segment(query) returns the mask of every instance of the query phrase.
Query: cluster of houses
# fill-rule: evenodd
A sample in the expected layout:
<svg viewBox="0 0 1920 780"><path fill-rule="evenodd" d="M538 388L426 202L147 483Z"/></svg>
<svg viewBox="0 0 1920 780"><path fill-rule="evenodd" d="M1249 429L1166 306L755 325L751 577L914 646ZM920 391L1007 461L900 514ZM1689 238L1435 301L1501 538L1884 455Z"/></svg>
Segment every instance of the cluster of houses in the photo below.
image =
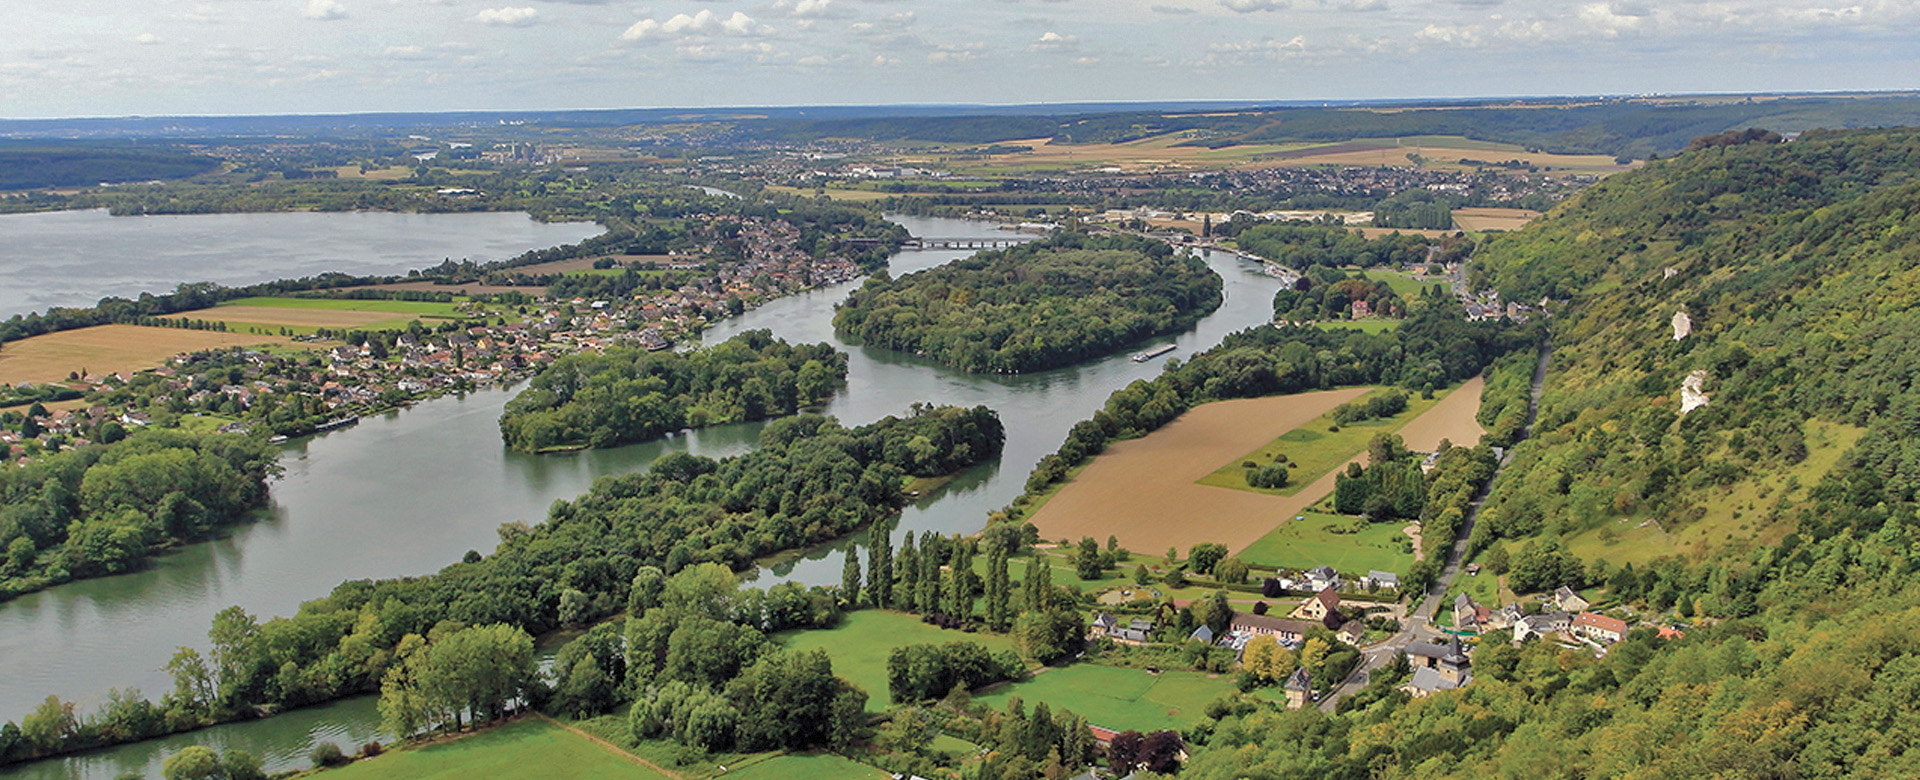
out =
<svg viewBox="0 0 1920 780"><path fill-rule="evenodd" d="M1511 629L1516 644L1531 638L1561 635L1603 644L1617 643L1623 639L1630 628L1626 621L1600 613L1588 611L1591 603L1570 588L1561 586L1546 598L1549 609L1535 614L1527 614L1519 603L1508 604L1496 609L1477 603L1467 594L1459 594L1452 607L1455 627L1468 631Z"/></svg>
<svg viewBox="0 0 1920 780"><path fill-rule="evenodd" d="M340 345L317 351L322 367L316 371L304 361L241 349L245 379L235 383L202 374L227 372L230 361L209 359L231 353L199 353L179 356L155 371L143 405L110 410L105 404L79 410L56 409L38 420L40 448L30 448L18 431L0 431L0 451L19 461L62 441L73 447L88 443L79 434L109 417L131 426L151 425L153 409L209 411L241 418L220 430L245 433L253 410L264 397L295 395L313 399L339 421L408 400L530 375L565 354L628 344L654 351L670 349L676 340L698 334L711 319L725 316L728 298L755 303L801 289L849 281L861 271L846 257L814 258L800 246L800 230L782 219L721 217L713 224L736 223L740 259L722 263L713 277L670 290L637 290L631 300L546 300L527 320L441 332L404 332L387 341ZM107 377L85 376L65 384L96 394L111 392L136 378L122 375ZM707 267L705 262L689 262L680 267Z"/></svg>

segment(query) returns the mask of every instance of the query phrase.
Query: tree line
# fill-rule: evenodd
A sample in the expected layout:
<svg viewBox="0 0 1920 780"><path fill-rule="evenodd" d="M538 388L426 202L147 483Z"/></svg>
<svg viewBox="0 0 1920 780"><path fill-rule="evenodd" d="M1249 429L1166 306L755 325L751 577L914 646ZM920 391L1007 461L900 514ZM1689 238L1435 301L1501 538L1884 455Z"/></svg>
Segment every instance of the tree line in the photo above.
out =
<svg viewBox="0 0 1920 780"><path fill-rule="evenodd" d="M1220 305L1222 280L1197 258L1175 255L1165 243L1132 237L1064 233L1046 240L990 253L896 279L877 274L839 306L835 315L836 333L860 343L924 355L953 368L976 373L1021 373L1060 366L1099 356L1146 337L1184 329Z"/></svg>
<svg viewBox="0 0 1920 780"><path fill-rule="evenodd" d="M267 499L267 478L278 473L275 451L261 440L239 435L199 435L154 429L117 441L42 456L24 464L0 467L0 600L68 581L126 571L138 566L155 550L200 538L217 528L239 521Z"/></svg>
<svg viewBox="0 0 1920 780"><path fill-rule="evenodd" d="M636 575L648 565L670 574L704 562L723 570L748 568L757 557L834 538L899 512L905 477L944 475L999 455L1005 436L997 415L985 408L916 406L906 415L847 430L828 417L806 415L774 421L763 430L759 449L720 461L677 452L661 457L645 472L601 480L579 500L556 502L544 524L502 526L500 547L490 556L473 552L431 576L343 583L325 597L304 603L297 615L261 621L235 607L220 613L210 631L211 655L184 648L172 666L177 690L154 704L130 691L121 696L158 715L138 732L108 728L109 714L61 721L73 725L10 743L4 760L15 761L170 733L246 716L261 708L296 707L378 690L404 654L400 645L411 634L432 645L435 628L505 625L494 633L510 639L515 630L537 635L564 626L582 626L628 607ZM46 706L72 714L72 704L52 698ZM417 669L409 686L424 685Z"/></svg>
<svg viewBox="0 0 1920 780"><path fill-rule="evenodd" d="M525 452L584 446L599 448L653 439L686 428L781 417L828 400L845 381L848 357L824 343L792 345L763 329L745 332L712 347L687 351L653 351L631 346L612 347L601 353L578 353L562 357L538 373L506 407L498 425L508 447Z"/></svg>

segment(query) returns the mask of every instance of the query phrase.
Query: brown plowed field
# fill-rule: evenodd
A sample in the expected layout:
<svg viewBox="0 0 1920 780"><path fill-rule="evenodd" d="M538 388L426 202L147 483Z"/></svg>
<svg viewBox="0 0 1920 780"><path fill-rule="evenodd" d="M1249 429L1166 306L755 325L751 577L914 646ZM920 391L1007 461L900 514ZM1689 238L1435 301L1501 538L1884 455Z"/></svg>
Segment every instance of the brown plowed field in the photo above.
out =
<svg viewBox="0 0 1920 780"><path fill-rule="evenodd" d="M1371 389L1364 387L1200 405L1146 438L1113 444L1061 490L1031 519L1044 539L1116 536L1127 549L1150 552L1214 541L1238 552L1331 493L1344 465L1328 472L1291 497L1196 484L1198 479ZM1432 452L1444 438L1462 447L1477 444L1484 431L1474 418L1484 389L1484 380L1476 376L1397 431L1411 450ZM1367 464L1363 451L1351 461Z"/></svg>
<svg viewBox="0 0 1920 780"><path fill-rule="evenodd" d="M1433 407L1409 422L1397 431L1409 449L1420 452L1432 452L1437 450L1442 439L1450 440L1455 446L1470 447L1478 444L1486 430L1475 420L1484 390L1484 377L1476 376L1460 386Z"/></svg>
<svg viewBox="0 0 1920 780"><path fill-rule="evenodd" d="M0 350L0 382L15 384L22 382L42 383L63 380L71 373L84 369L96 375L153 368L179 353L229 346L284 343L289 339L273 336L123 325L114 324L58 332L7 343Z"/></svg>
<svg viewBox="0 0 1920 780"><path fill-rule="evenodd" d="M1241 549L1325 494L1317 482L1292 498L1194 484L1226 463L1368 391L1363 387L1300 394L1218 402L1197 407L1148 437L1114 444L1067 484L1031 519L1045 539L1117 536L1121 544L1135 551L1158 551L1205 541L1223 543L1231 549Z"/></svg>

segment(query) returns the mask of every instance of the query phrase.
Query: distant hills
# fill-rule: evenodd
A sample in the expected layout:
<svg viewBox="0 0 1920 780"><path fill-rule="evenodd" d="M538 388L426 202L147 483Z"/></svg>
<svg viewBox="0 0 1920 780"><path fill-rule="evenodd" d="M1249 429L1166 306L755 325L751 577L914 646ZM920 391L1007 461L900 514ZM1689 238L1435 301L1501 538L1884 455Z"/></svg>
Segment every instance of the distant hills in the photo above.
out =
<svg viewBox="0 0 1920 780"><path fill-rule="evenodd" d="M1678 152L1694 137L1750 126L1783 132L1920 125L1920 96L1910 93L1869 93L1857 95L1793 95L1534 98L1430 101L1181 101L1124 103L751 107L248 116L154 117L0 120L0 138L179 138L275 135L321 137L358 137L453 131L572 130L590 133L611 128L652 125L698 125L705 140L732 143L805 143L831 139L971 143L1047 138L1080 143L1111 143L1173 132L1191 132L1194 145L1229 146L1237 144L1426 135L1457 135L1569 153L1599 153L1638 158Z"/></svg>

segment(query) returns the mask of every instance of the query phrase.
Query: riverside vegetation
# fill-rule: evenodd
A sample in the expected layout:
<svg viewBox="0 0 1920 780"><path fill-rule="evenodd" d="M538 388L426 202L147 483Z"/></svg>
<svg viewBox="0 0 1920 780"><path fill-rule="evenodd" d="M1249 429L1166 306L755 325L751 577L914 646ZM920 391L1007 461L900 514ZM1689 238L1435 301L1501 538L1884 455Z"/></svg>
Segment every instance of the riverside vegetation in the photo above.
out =
<svg viewBox="0 0 1920 780"><path fill-rule="evenodd" d="M906 477L945 475L999 455L1005 437L997 416L987 408L922 407L851 430L817 414L774 421L763 430L759 449L721 461L679 453L660 457L647 472L602 481L575 502L557 502L544 524L503 526L499 549L489 557L474 553L431 576L343 583L326 597L305 603L297 615L260 622L236 607L221 612L210 631L211 656L184 647L169 666L177 686L154 704L133 691L116 691L98 716L80 717L71 703L53 697L19 724L0 725L0 759L15 761L143 738L379 689L392 668L411 668L413 688L437 679L423 667L407 667L410 652L463 631L486 632L468 640L492 665L454 674L458 693L436 692L417 708L423 726L447 716L454 696L474 712L498 715L507 699L520 697L519 636L589 623L627 607L634 576L645 565L672 572L708 562L723 571L748 567L757 556L828 540L896 514L905 501ZM779 614L811 615L804 608ZM779 621L762 628L790 627Z"/></svg>
<svg viewBox="0 0 1920 780"><path fill-rule="evenodd" d="M1222 280L1197 258L1176 255L1166 243L1127 236L1092 236L1068 231L1047 239L974 257L895 279L880 274L861 285L835 313L835 332L857 343L922 354L952 368L975 373L1022 373L1066 365L1108 353L1143 338L1184 329L1220 305Z"/></svg>
<svg viewBox="0 0 1920 780"><path fill-rule="evenodd" d="M745 332L713 347L683 352L652 352L636 347L614 347L602 353L579 353L560 358L533 378L527 388L509 402L500 421L502 436L510 448L526 452L585 447L607 447L651 439L686 428L781 417L827 400L845 381L848 357L826 344L791 345L763 330Z"/></svg>
<svg viewBox="0 0 1920 780"><path fill-rule="evenodd" d="M127 430L117 421L106 421L93 431L101 444L47 456L17 467L0 468L0 591L0 601L74 579L118 573L138 566L154 551L199 538L242 519L267 500L267 479L278 472L277 451L259 439L238 435L197 435L171 431L151 431L127 439Z"/></svg>

